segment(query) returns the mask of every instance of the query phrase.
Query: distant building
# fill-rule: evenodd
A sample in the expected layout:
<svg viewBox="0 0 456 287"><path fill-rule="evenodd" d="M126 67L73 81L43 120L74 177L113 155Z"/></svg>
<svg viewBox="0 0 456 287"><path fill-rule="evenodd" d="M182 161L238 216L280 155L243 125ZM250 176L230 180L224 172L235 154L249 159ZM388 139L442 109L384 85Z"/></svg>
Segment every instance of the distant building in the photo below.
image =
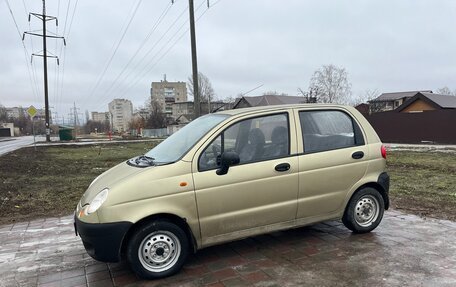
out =
<svg viewBox="0 0 456 287"><path fill-rule="evenodd" d="M400 106L408 99L412 97L421 92L428 93L432 93L432 90L425 90L423 91L407 91L403 92L383 93L380 96L373 100L369 101L370 113L380 112L394 110Z"/></svg>
<svg viewBox="0 0 456 287"><path fill-rule="evenodd" d="M414 96L408 99L404 104L397 108L397 112L404 113L418 113L428 111L432 111L446 109L456 109L456 96L443 95L425 92L419 92Z"/></svg>
<svg viewBox="0 0 456 287"><path fill-rule="evenodd" d="M14 136L14 124L12 123L0 123L0 137L10 137Z"/></svg>
<svg viewBox="0 0 456 287"><path fill-rule="evenodd" d="M157 101L160 105L163 113L164 113L168 116L172 116L173 109L172 107L174 103L179 103L187 101L187 90L185 82L167 82L166 75L163 81L157 82L152 82L151 87L151 97L152 101Z"/></svg>
<svg viewBox="0 0 456 287"><path fill-rule="evenodd" d="M188 101L184 102L174 103L172 106L172 117L175 119L179 118L182 115L194 114L194 102Z"/></svg>
<svg viewBox="0 0 456 287"><path fill-rule="evenodd" d="M22 116L26 116L26 109L25 109L21 107L8 107L7 106L6 111L8 118L16 119Z"/></svg>
<svg viewBox="0 0 456 287"><path fill-rule="evenodd" d="M201 105L201 114L205 114L212 113L212 112L220 110L222 107L225 108L227 107L227 104L221 101L212 101L214 102L210 102L210 104L206 102L202 102Z"/></svg>
<svg viewBox="0 0 456 287"><path fill-rule="evenodd" d="M91 112L91 115L92 121L104 123L106 122L110 122L110 113L108 112Z"/></svg>
<svg viewBox="0 0 456 287"><path fill-rule="evenodd" d="M7 106L6 111L8 118L17 119L22 116L25 117L30 117L27 113L27 108L19 106L20 107L8 107ZM45 118L45 110L43 109L36 109L37 111L35 116L34 117L35 120L44 120ZM49 111L49 116L51 120L52 118L52 114L50 109Z"/></svg>
<svg viewBox="0 0 456 287"><path fill-rule="evenodd" d="M138 109L134 111L133 116L135 118L142 118L146 119L148 118L150 114L150 110L149 110L145 108L140 108L142 109Z"/></svg>
<svg viewBox="0 0 456 287"><path fill-rule="evenodd" d="M172 119L177 120L180 116L194 114L194 102L190 101L185 101L187 102L174 103L172 106ZM201 102L201 115L207 114L216 110L217 110L227 104L221 101L214 101L209 103L205 102Z"/></svg>
<svg viewBox="0 0 456 287"><path fill-rule="evenodd" d="M313 99L315 98L309 98L301 96L294 96L272 95L264 95L262 96L255 96L249 97L245 96L243 97L237 98L233 106L233 109L261 106L275 105L288 104L294 104L314 102Z"/></svg>
<svg viewBox="0 0 456 287"><path fill-rule="evenodd" d="M132 118L133 112L133 106L131 101L124 99L115 99L108 104L111 119L112 127L113 131L120 132L124 132L129 130L129 124Z"/></svg>

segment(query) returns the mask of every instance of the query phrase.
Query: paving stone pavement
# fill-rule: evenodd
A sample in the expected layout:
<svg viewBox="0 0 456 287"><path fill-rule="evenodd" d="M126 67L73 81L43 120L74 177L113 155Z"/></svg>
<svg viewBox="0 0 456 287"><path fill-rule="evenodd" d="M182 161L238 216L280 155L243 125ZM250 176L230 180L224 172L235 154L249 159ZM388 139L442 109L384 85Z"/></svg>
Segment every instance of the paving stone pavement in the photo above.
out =
<svg viewBox="0 0 456 287"><path fill-rule="evenodd" d="M134 276L124 262L115 264L106 264L95 261L87 255L79 238L74 235L71 216L45 219L0 226L0 286L188 286L456 286L456 222L421 218L396 211L388 211L379 227L369 234L355 235L350 232L338 221L331 221L307 227L263 235L201 250L189 259L181 272L174 276L162 280L142 281Z"/></svg>

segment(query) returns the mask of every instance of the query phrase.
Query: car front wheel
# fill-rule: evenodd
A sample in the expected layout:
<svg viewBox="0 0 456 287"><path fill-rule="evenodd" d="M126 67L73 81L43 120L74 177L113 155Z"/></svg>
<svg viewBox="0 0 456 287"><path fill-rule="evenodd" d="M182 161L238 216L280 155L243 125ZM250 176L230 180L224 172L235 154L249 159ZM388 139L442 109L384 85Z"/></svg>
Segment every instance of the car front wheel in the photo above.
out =
<svg viewBox="0 0 456 287"><path fill-rule="evenodd" d="M178 226L171 222L165 221L155 221L138 229L133 235L128 243L127 252L127 260L134 272L141 278L149 279L160 278L172 275L178 272L183 265L189 252L189 245L187 237L184 231Z"/></svg>
<svg viewBox="0 0 456 287"><path fill-rule="evenodd" d="M342 219L343 222L346 227L356 233L366 233L375 229L381 221L384 213L384 202L380 193L375 188L367 187L360 190L354 194L349 202Z"/></svg>

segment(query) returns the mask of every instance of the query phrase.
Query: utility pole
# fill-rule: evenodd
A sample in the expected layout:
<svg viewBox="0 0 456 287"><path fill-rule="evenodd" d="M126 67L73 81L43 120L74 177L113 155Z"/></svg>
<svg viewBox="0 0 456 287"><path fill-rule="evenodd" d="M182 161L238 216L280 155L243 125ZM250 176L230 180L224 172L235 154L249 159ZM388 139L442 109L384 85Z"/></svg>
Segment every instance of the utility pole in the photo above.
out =
<svg viewBox="0 0 456 287"><path fill-rule="evenodd" d="M47 55L47 38L54 38L63 39L64 45L66 44L64 37L49 35L46 34L46 22L52 20L56 20L56 26L58 26L58 21L56 17L46 15L46 9L45 0L42 0L43 4L42 14L33 13L29 13L28 21L30 22L31 15L32 15L43 21L42 22L42 34L35 33L30 31L28 32L24 32L23 39L24 40L26 34L42 37L43 39L43 55L36 54L32 54L32 60L34 56L38 56L43 57L44 79L44 85L45 107L45 115L46 137L46 141L50 143L50 125L48 93L48 87L47 64L47 57L56 58L57 60L57 64L59 64L58 57L54 55L50 56Z"/></svg>
<svg viewBox="0 0 456 287"><path fill-rule="evenodd" d="M197 63L196 40L195 30L194 9L194 0L189 0L189 8L190 28L191 44L192 62L193 84L194 106L194 114L196 118L200 116L200 99L198 86L198 74Z"/></svg>

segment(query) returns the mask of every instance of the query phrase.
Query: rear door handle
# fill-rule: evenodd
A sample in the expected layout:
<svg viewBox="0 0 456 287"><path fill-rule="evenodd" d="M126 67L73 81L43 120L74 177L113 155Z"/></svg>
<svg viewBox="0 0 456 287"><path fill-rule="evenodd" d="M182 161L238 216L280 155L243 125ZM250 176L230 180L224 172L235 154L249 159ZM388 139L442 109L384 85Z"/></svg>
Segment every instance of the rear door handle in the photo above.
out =
<svg viewBox="0 0 456 287"><path fill-rule="evenodd" d="M360 151L356 151L358 152L354 152L352 155L352 158L355 159L360 159L364 157L364 152Z"/></svg>
<svg viewBox="0 0 456 287"><path fill-rule="evenodd" d="M290 164L286 163L282 163L280 164L279 164L275 166L275 170L281 172L288 171L290 168Z"/></svg>

